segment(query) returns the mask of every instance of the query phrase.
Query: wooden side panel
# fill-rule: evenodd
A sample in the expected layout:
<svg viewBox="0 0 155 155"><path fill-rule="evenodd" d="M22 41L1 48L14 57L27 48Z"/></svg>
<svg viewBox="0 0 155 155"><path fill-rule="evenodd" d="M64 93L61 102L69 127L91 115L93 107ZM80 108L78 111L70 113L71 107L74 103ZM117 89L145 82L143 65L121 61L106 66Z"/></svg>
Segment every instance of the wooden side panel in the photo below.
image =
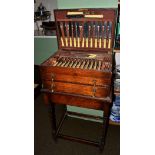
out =
<svg viewBox="0 0 155 155"><path fill-rule="evenodd" d="M52 102L58 104L63 104L75 106L88 108L93 109L100 110L98 109L103 109L103 103L100 101L88 99L77 97L64 95L52 94L50 99L51 99Z"/></svg>

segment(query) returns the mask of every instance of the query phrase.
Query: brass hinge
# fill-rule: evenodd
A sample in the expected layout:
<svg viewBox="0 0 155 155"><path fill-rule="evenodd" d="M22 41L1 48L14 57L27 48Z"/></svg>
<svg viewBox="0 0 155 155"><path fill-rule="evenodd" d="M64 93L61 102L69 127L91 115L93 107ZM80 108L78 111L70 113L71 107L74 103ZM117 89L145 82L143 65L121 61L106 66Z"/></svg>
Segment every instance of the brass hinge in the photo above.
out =
<svg viewBox="0 0 155 155"><path fill-rule="evenodd" d="M51 92L54 92L54 86L55 88L54 79L54 74L51 74Z"/></svg>

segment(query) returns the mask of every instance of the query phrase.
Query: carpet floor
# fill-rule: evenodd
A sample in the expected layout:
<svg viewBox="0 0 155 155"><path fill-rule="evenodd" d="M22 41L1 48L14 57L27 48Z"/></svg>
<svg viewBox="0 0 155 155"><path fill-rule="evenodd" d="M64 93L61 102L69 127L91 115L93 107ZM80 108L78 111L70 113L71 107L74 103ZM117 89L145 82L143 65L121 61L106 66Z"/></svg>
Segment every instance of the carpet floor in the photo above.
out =
<svg viewBox="0 0 155 155"><path fill-rule="evenodd" d="M105 147L104 148L104 152L100 153L98 148L93 146L76 142L60 139L55 143L52 136L52 132L51 125L48 112L48 106L44 104L43 97L44 96L40 95L35 99L34 104L34 155L119 155L120 153L120 128L119 126L111 125L109 126L107 136ZM70 117L67 117L62 128L63 129L62 133L67 134L73 136L78 136L82 138L86 138L92 140L99 140L100 135L101 131L101 123L94 122ZM64 108L61 104L61 106L58 105L56 108L56 111L58 122L60 118Z"/></svg>

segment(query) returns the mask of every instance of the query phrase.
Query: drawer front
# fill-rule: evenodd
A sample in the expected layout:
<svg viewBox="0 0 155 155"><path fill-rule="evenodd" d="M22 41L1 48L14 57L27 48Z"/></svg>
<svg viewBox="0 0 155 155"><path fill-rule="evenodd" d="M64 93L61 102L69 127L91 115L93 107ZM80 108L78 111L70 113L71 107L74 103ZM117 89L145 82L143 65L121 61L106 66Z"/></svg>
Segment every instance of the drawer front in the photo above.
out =
<svg viewBox="0 0 155 155"><path fill-rule="evenodd" d="M90 86L92 85L86 85L71 83L58 82L54 81L53 82L49 81L44 81L43 84L43 88L46 89L47 89L53 92L60 92L74 94L89 96L93 97L97 97L101 98L106 97L110 94L110 87L108 86L102 87L104 86L96 86L95 82L94 80L94 85Z"/></svg>
<svg viewBox="0 0 155 155"><path fill-rule="evenodd" d="M77 69L70 68L50 67L41 67L40 70L42 80L47 80L51 81L52 79L52 77L55 81L64 82L69 82L83 84L88 84L93 85L93 81L96 80L96 85L100 86L107 85L111 85L112 73L110 72L101 72L93 70L94 71L88 70L81 70L77 68Z"/></svg>
<svg viewBox="0 0 155 155"><path fill-rule="evenodd" d="M107 78L102 78L88 77L84 77L71 75L53 74L47 73L48 74L44 74L44 76L42 76L42 80L50 80L48 81L52 80L53 77L54 81L65 82L70 82L80 84L85 84L92 85L94 84L94 80L96 81L96 85L98 86L111 85L111 77Z"/></svg>

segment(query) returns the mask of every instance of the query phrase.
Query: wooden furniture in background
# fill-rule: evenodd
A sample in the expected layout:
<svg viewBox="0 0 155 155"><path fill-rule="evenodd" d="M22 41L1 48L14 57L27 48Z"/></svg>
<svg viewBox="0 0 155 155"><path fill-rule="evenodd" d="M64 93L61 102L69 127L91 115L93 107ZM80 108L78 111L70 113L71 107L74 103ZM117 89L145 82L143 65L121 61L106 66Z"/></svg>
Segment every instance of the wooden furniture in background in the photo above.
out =
<svg viewBox="0 0 155 155"><path fill-rule="evenodd" d="M43 34L45 35L52 36L52 33L55 32L56 32L56 26L54 21L50 21L48 22L42 22L41 28L42 26L43 30ZM56 36L56 33L55 34Z"/></svg>

